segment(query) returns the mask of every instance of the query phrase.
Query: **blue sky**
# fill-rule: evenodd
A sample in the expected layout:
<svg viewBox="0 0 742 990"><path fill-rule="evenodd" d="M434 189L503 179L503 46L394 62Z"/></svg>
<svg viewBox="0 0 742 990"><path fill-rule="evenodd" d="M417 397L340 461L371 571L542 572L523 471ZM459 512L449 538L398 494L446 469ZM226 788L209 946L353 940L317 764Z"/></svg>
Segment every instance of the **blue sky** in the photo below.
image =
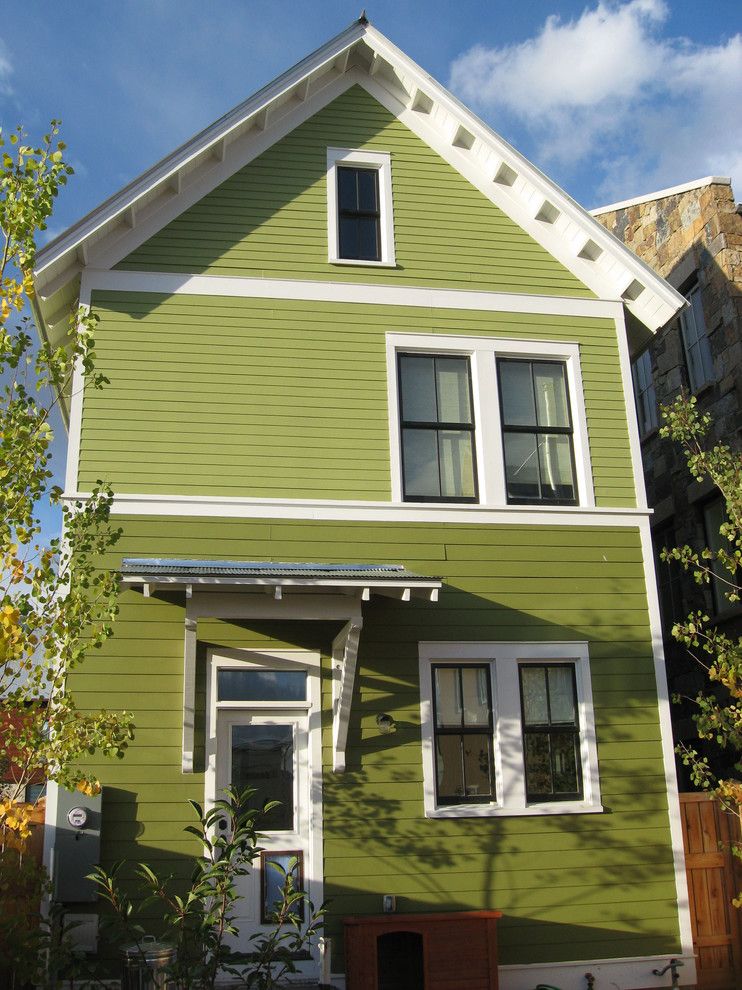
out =
<svg viewBox="0 0 742 990"><path fill-rule="evenodd" d="M742 7L739 0L606 0L505 2L501 0L370 0L366 11L373 24L443 83L588 209L710 174L731 175L742 198ZM362 0L302 0L30 0L6 6L0 27L0 122L5 129L22 122L31 135L41 135L52 116L60 118L76 174L61 195L48 234L56 234L164 155L349 24L359 14Z"/></svg>

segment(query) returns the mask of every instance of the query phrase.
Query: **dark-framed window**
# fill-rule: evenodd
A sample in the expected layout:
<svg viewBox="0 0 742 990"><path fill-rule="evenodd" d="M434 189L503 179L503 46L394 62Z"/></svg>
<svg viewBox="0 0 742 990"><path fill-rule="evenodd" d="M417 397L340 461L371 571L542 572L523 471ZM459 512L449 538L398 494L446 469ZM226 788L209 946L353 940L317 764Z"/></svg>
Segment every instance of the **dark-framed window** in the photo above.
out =
<svg viewBox="0 0 742 990"><path fill-rule="evenodd" d="M406 501L430 502L434 501L477 502L475 438L470 362L466 355L398 354L398 368L403 485L403 496Z"/></svg>
<svg viewBox="0 0 742 990"><path fill-rule="evenodd" d="M573 663L521 663L519 667L523 741L526 787L526 800L530 802L545 802L583 798L580 734L575 669Z"/></svg>
<svg viewBox="0 0 742 990"><path fill-rule="evenodd" d="M495 785L493 739L494 731L489 664L437 664L432 667L433 689L433 719L436 786L436 800L439 805L492 803L496 798Z"/></svg>
<svg viewBox="0 0 742 990"><path fill-rule="evenodd" d="M713 363L703 309L702 293L699 285L695 284L684 296L691 305L680 314L680 323L681 335L685 352L689 383L691 391L696 392L715 379Z"/></svg>
<svg viewBox="0 0 742 990"><path fill-rule="evenodd" d="M565 362L557 360L532 360L517 358L497 358L497 366L503 441L507 499L509 504L548 504L577 505L577 492L572 421L567 383Z"/></svg>
<svg viewBox="0 0 742 990"><path fill-rule="evenodd" d="M381 222L378 169L337 165L338 226L338 255L340 259L370 261L381 261Z"/></svg>

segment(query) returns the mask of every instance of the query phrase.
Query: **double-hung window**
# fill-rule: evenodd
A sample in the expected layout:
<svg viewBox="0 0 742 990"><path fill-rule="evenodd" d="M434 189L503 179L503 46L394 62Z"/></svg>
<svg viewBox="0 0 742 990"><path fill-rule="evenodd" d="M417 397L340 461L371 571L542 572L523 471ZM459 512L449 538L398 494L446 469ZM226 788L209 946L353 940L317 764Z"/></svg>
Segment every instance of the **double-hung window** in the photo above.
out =
<svg viewBox="0 0 742 990"><path fill-rule="evenodd" d="M691 391L696 392L706 384L714 380L714 370L703 310L703 305L700 287L696 285L685 296L691 306L681 313L680 322L681 332L685 351Z"/></svg>
<svg viewBox="0 0 742 990"><path fill-rule="evenodd" d="M387 338L387 364L389 380L390 433L393 501L401 502L474 503L487 506L593 506L594 500L578 344L439 335L388 333Z"/></svg>
<svg viewBox="0 0 742 990"><path fill-rule="evenodd" d="M420 643L420 665L425 807L428 817L523 815L590 812L601 811L588 653L586 643L475 643Z"/></svg>
<svg viewBox="0 0 742 990"><path fill-rule="evenodd" d="M327 152L327 186L328 260L334 264L394 266L395 261L391 171L391 158L388 153L346 149L329 148Z"/></svg>
<svg viewBox="0 0 742 990"><path fill-rule="evenodd" d="M576 494L572 424L564 362L498 358L497 363L500 395L507 498L509 503L576 504Z"/></svg>
<svg viewBox="0 0 742 990"><path fill-rule="evenodd" d="M476 501L476 489L474 442L474 427L469 359L464 356L401 354L399 358L399 389L401 408L401 436L405 499L416 501Z"/></svg>

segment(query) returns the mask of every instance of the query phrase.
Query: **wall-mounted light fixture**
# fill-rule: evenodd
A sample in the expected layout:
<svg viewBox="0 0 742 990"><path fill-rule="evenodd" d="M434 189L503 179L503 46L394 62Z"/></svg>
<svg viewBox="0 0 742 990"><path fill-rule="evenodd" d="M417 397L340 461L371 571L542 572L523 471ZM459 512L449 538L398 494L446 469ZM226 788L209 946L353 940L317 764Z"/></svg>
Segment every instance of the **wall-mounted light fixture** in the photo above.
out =
<svg viewBox="0 0 742 990"><path fill-rule="evenodd" d="M396 723L391 715L385 713L381 713L376 716L376 724L382 734L392 734L396 729Z"/></svg>

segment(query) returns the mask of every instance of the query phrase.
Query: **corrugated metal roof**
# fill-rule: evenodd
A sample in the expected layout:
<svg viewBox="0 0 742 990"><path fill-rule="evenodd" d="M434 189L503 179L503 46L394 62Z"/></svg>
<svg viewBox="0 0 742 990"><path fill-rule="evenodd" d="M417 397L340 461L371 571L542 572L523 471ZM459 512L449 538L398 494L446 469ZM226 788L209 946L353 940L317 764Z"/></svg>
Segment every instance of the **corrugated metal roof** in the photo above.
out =
<svg viewBox="0 0 742 990"><path fill-rule="evenodd" d="M319 579L344 581L387 580L398 582L431 582L439 579L414 573L399 564L340 563L190 560L151 558L125 558L122 563L121 572L124 576L131 575L154 578L161 577L218 577L291 579L296 578Z"/></svg>

